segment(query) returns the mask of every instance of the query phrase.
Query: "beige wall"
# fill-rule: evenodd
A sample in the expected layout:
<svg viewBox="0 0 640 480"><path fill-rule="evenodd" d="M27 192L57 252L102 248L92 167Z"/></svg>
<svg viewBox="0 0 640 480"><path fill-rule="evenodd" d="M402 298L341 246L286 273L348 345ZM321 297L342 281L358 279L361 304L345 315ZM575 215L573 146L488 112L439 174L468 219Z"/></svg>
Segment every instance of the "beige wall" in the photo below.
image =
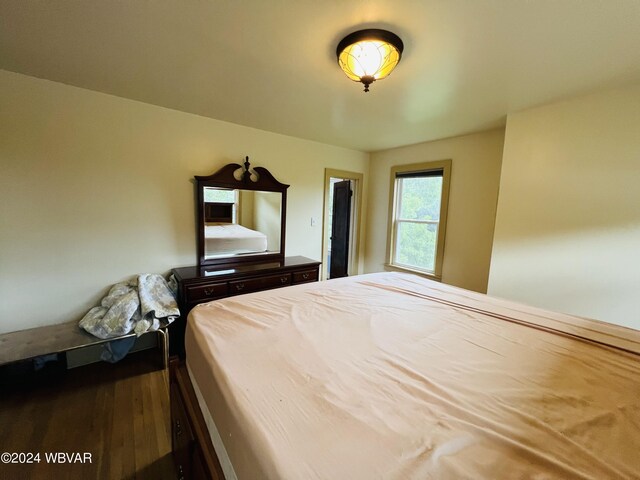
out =
<svg viewBox="0 0 640 480"><path fill-rule="evenodd" d="M195 218L193 176L210 174L226 163L239 161L248 154L255 165L267 167L281 181L291 185L288 195L287 254L321 259L322 222L311 228L311 216L322 219L324 168L340 168L367 173L369 154L252 129L0 70L0 332L79 319L87 309L97 303L110 285L140 272L166 272L171 268L196 263Z"/></svg>
<svg viewBox="0 0 640 480"><path fill-rule="evenodd" d="M366 245L366 272L383 271L386 258L390 173L391 166L398 165L452 159L452 169L442 279L446 283L481 292L486 291L499 183L504 131L500 129L481 133L451 138L373 153L371 157Z"/></svg>
<svg viewBox="0 0 640 480"><path fill-rule="evenodd" d="M507 123L501 184L489 286L489 294L510 298L550 309L594 318L640 329L640 143L640 86L613 91L604 92L510 115Z"/></svg>
<svg viewBox="0 0 640 480"><path fill-rule="evenodd" d="M279 251L280 241L281 195L275 192L255 192L254 197L254 228L267 236L268 241L267 246L267 251Z"/></svg>

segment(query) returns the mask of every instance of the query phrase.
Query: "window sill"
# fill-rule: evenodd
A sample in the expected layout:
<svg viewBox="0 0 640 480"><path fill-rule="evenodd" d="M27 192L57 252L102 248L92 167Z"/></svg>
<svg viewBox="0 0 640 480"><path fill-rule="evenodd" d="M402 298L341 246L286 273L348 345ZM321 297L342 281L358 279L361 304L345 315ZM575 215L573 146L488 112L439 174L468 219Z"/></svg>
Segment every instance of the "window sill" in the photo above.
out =
<svg viewBox="0 0 640 480"><path fill-rule="evenodd" d="M386 263L384 267L386 271L394 271L405 272L414 274L436 281L441 282L442 278L440 276L422 271L417 269L413 269L409 267L399 266Z"/></svg>

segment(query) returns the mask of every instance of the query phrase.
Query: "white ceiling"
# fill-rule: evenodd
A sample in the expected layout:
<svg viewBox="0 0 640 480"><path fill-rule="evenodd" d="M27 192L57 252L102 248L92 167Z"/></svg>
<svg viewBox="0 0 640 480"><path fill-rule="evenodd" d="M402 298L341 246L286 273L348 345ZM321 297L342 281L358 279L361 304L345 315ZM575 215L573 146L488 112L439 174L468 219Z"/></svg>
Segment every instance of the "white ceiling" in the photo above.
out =
<svg viewBox="0 0 640 480"><path fill-rule="evenodd" d="M640 82L640 0L233 0L134 0L0 0L0 68L256 128L366 151L372 151L502 126L507 113L597 89ZM344 34L365 27L389 28L401 37L406 45L401 63L389 78L373 84L369 93L363 93L362 86L347 79L336 64L335 47Z"/></svg>

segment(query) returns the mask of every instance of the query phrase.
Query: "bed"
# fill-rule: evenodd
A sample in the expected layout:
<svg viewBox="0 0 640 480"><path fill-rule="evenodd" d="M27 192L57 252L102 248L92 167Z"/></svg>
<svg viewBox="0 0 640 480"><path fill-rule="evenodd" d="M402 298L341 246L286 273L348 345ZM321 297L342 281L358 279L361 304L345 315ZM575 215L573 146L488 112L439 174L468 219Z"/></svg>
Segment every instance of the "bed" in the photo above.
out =
<svg viewBox="0 0 640 480"><path fill-rule="evenodd" d="M258 253L267 251L267 236L258 231L250 229L238 224L226 223L206 223L204 235L205 243L205 256L215 251L215 255L244 254Z"/></svg>
<svg viewBox="0 0 640 480"><path fill-rule="evenodd" d="M401 273L378 273L345 278L234 297L197 306L189 316L186 339L188 377L207 427L207 443L213 443L226 479L354 479L639 478L640 463L640 331L528 307Z"/></svg>

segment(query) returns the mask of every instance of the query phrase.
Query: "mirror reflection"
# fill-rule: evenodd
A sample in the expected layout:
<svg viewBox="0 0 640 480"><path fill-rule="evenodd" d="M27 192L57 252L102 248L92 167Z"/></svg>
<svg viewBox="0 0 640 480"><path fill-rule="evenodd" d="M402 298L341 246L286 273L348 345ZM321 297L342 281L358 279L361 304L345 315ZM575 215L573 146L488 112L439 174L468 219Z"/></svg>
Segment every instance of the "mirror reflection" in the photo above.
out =
<svg viewBox="0 0 640 480"><path fill-rule="evenodd" d="M205 259L210 259L234 256L267 254L280 253L281 217L281 208L282 194L278 192L257 191L237 189L228 189L205 186L203 193L204 205L202 211L204 215L204 251Z"/></svg>

